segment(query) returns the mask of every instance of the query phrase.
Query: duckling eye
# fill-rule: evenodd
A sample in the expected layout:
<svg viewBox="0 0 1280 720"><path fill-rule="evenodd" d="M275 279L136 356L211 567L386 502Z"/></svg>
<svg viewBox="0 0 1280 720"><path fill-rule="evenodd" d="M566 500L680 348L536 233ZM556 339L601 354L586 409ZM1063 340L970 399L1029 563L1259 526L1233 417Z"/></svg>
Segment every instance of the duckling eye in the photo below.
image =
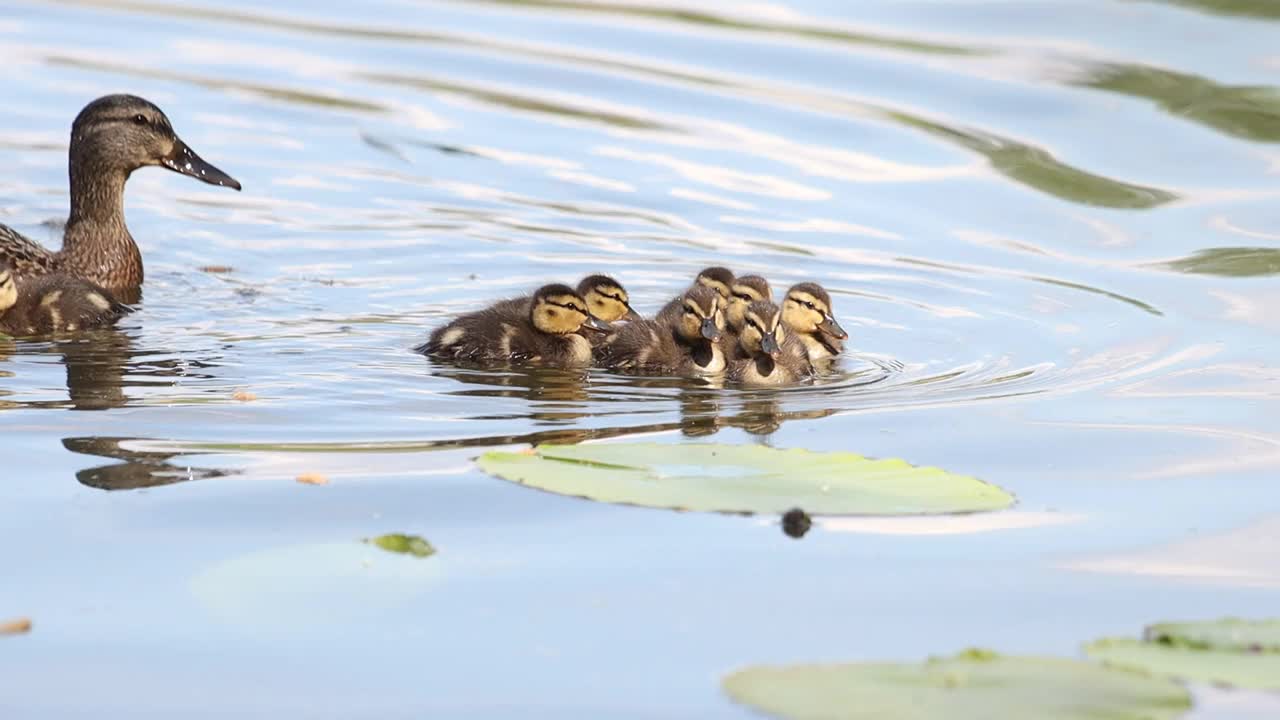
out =
<svg viewBox="0 0 1280 720"><path fill-rule="evenodd" d="M132 117L132 122L137 125L143 126L149 123L148 119L142 112L137 114Z"/></svg>

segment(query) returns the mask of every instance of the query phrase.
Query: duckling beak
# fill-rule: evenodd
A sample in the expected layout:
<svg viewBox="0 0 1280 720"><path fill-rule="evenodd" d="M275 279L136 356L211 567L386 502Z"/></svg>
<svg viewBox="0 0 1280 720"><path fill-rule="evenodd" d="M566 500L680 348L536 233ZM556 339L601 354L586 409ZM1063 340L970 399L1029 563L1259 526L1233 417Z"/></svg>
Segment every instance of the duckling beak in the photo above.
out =
<svg viewBox="0 0 1280 720"><path fill-rule="evenodd" d="M843 329L832 315L827 314L822 321L817 326L820 331L825 334L836 339L843 340L848 338L848 334Z"/></svg>
<svg viewBox="0 0 1280 720"><path fill-rule="evenodd" d="M631 322L642 320L642 316L628 304L624 304L628 311L621 319Z"/></svg>
<svg viewBox="0 0 1280 720"><path fill-rule="evenodd" d="M587 319L582 326L583 328L599 332L609 332L613 330L611 325L593 316L588 315Z"/></svg>
<svg viewBox="0 0 1280 720"><path fill-rule="evenodd" d="M190 176L207 183L231 188L238 191L242 189L240 183L216 167L202 159L188 146L181 139L175 138L173 151L167 156L161 159L161 165L176 172Z"/></svg>
<svg viewBox="0 0 1280 720"><path fill-rule="evenodd" d="M780 352L780 347L775 337L771 334L762 337L761 348L763 352L771 356L777 356Z"/></svg>
<svg viewBox="0 0 1280 720"><path fill-rule="evenodd" d="M705 339L712 341L718 340L721 334L720 330L716 325L714 318L704 318L701 323L700 332Z"/></svg>

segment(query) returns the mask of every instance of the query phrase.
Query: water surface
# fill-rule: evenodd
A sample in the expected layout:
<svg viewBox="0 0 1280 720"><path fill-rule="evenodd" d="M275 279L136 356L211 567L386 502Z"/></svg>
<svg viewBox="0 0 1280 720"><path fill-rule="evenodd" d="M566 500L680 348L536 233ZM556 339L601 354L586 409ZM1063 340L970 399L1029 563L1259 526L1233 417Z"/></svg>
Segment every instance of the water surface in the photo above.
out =
<svg viewBox="0 0 1280 720"><path fill-rule="evenodd" d="M149 168L130 180L127 217L148 263L143 305L117 329L66 340L0 343L0 422L10 469L0 487L1 616L31 616L32 634L0 641L1 708L13 717L747 717L718 694L718 677L748 662L922 657L978 644L1009 652L1075 654L1080 643L1160 619L1273 614L1280 592L1275 534L1280 521L1277 337L1280 332L1280 57L1269 3L1183 1L647 3L549 0L211 3L94 0L11 2L0 14L6 109L0 121L0 221L55 246L66 209L66 141L71 118L94 96L127 90L157 102L196 151L244 183L239 194ZM853 340L838 375L818 385L774 393L717 390L679 381L563 372L487 372L436 365L409 351L433 325L486 301L599 271L617 274L640 309L653 312L705 264L767 274L777 289L810 278L826 285ZM1019 509L970 524L831 521L795 542L770 519L684 514L603 505L526 490L479 474L469 462L479 451L534 442L639 437L856 451L974 474L1017 493ZM423 534L440 552L424 562L381 554L355 541L388 531ZM1260 717L1274 711L1212 695L1206 717ZM323 488L295 483L302 472L327 476Z"/></svg>

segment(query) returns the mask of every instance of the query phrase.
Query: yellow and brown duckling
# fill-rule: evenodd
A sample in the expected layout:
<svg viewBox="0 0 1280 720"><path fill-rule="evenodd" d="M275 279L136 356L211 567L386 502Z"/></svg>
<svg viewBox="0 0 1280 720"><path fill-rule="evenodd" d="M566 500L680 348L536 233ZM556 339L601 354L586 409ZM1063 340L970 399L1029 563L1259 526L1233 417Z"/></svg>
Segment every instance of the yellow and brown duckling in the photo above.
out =
<svg viewBox="0 0 1280 720"><path fill-rule="evenodd" d="M820 284L805 281L789 289L783 303L783 321L804 345L810 361L816 365L829 362L843 350L843 342L849 336L834 318L830 296Z"/></svg>
<svg viewBox="0 0 1280 720"><path fill-rule="evenodd" d="M757 275L736 277L732 285L726 311L726 330L720 341L726 356L731 360L739 356L741 348L738 338L744 325L747 307L753 302L763 300L771 301L772 293L770 285L764 277Z"/></svg>
<svg viewBox="0 0 1280 720"><path fill-rule="evenodd" d="M741 352L729 365L729 379L746 385L773 386L792 384L812 375L812 367L803 344L783 321L781 309L770 300L758 300L748 304L743 313L742 330L738 337Z"/></svg>
<svg viewBox="0 0 1280 720"><path fill-rule="evenodd" d="M108 326L129 312L129 308L119 303L104 289L86 281L62 274L39 275L19 281L8 267L0 267L0 332L13 336L34 336L84 330Z"/></svg>
<svg viewBox="0 0 1280 720"><path fill-rule="evenodd" d="M577 293L584 299L591 314L598 319L608 323L641 319L640 315L630 307L628 293L618 281L609 276L596 274L582 278L577 287ZM491 307L504 309L526 307L533 298L529 294L500 301Z"/></svg>
<svg viewBox="0 0 1280 720"><path fill-rule="evenodd" d="M415 350L442 359L487 363L525 363L553 367L579 367L589 365L592 359L592 345L578 331L584 329L606 332L611 327L590 314L586 300L571 287L560 283L541 287L528 302L503 301L485 309L463 315L433 332L427 342Z"/></svg>
<svg viewBox="0 0 1280 720"><path fill-rule="evenodd" d="M156 105L132 95L110 95L96 99L83 108L73 123L69 148L70 210L60 251L53 252L8 227L0 224L0 262L7 263L18 280L57 272L90 281L127 301L134 301L143 281L141 253L126 226L123 205L125 183L133 171L146 166L160 166L211 184L240 190L240 183L202 159L176 135L168 118Z"/></svg>
<svg viewBox="0 0 1280 720"><path fill-rule="evenodd" d="M593 316L607 323L639 320L643 318L632 307L629 302L629 295L620 283L610 276L597 274L585 277L578 284L577 291L587 303L588 309Z"/></svg>
<svg viewBox="0 0 1280 720"><path fill-rule="evenodd" d="M724 326L723 301L718 291L703 285L695 285L675 300L677 311L651 320L634 321L622 327L596 351L601 364L611 369L625 372L695 376L719 374L725 370L725 356L718 342Z"/></svg>
<svg viewBox="0 0 1280 720"><path fill-rule="evenodd" d="M734 280L734 273L727 268L716 266L703 269L695 278L694 282L689 289L701 286L713 289L721 298L721 307L725 308L731 295L731 290ZM682 311L682 296L678 296L665 305L654 318L660 320L669 320L680 315Z"/></svg>

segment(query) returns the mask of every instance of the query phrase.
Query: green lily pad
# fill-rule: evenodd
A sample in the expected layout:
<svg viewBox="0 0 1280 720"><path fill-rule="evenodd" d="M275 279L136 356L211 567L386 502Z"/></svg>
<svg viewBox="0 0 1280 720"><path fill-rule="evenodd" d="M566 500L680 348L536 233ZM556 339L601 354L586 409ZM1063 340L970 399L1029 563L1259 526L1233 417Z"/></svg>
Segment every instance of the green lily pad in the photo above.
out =
<svg viewBox="0 0 1280 720"><path fill-rule="evenodd" d="M429 542L419 536L394 533L380 536L365 541L390 552L410 555L421 558L429 557L437 552Z"/></svg>
<svg viewBox="0 0 1280 720"><path fill-rule="evenodd" d="M1035 718L1039 720L1171 720L1181 716L1192 707L1189 693L1173 681L1070 659L1001 656L985 650L968 650L952 658L933 658L921 664L877 663L822 664L748 668L734 673L723 680L723 689L731 699L770 716L790 720L987 720L994 718Z"/></svg>
<svg viewBox="0 0 1280 720"><path fill-rule="evenodd" d="M1280 623L1274 620L1253 622L1230 619L1216 622L1196 623L1164 623L1147 628L1147 640L1123 638L1106 638L1087 645L1084 650L1088 656L1107 664L1188 680L1256 689L1280 689Z"/></svg>
<svg viewBox="0 0 1280 720"><path fill-rule="evenodd" d="M531 452L489 452L477 459L481 470L501 478L556 493L599 501L668 509L738 513L783 513L798 507L811 514L842 515L900 515L969 512L1002 509L1011 505L1015 499L1002 489L969 476L955 475L937 468L916 467L897 459L872 460L849 452L818 453L800 449L780 450L767 447L705 444L611 443L578 445L541 445Z"/></svg>
<svg viewBox="0 0 1280 720"><path fill-rule="evenodd" d="M1144 631L1144 640L1148 642L1192 648L1246 652L1280 653L1280 619L1262 620L1250 620L1235 618L1225 618L1214 621L1161 623L1150 626Z"/></svg>

